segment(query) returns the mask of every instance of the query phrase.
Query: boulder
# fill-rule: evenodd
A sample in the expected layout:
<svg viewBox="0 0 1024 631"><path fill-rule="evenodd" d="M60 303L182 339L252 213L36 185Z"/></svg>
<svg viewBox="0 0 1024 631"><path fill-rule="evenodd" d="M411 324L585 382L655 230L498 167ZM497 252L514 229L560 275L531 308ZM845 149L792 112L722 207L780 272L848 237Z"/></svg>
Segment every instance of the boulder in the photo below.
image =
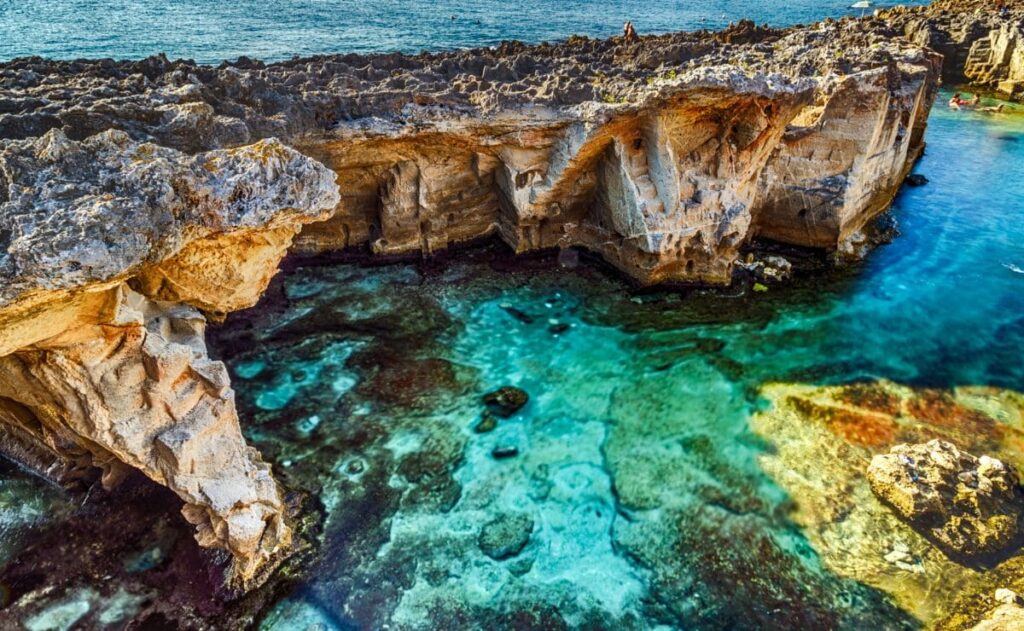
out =
<svg viewBox="0 0 1024 631"><path fill-rule="evenodd" d="M523 389L512 386L504 386L496 390L488 393L483 396L483 401L491 412L496 415L507 418L511 416L527 404L529 397L528 393Z"/></svg>
<svg viewBox="0 0 1024 631"><path fill-rule="evenodd" d="M934 544L954 561L969 565L990 565L1013 553L1022 544L1024 507L1017 474L1003 462L987 456L976 457L945 441L933 440L924 444L894 446L888 454L874 456L867 472L872 492L901 519Z"/></svg>
<svg viewBox="0 0 1024 631"><path fill-rule="evenodd" d="M485 524L481 530L478 541L479 547L483 553L495 560L501 560L517 556L527 545L534 527L534 521L530 516L524 513L505 513Z"/></svg>

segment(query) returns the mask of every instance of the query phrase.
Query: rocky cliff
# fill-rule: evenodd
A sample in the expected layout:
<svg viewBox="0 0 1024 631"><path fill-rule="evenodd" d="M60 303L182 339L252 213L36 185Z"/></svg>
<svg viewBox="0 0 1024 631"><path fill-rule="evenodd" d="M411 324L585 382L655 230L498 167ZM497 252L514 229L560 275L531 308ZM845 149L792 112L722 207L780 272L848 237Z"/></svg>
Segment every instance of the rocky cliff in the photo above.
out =
<svg viewBox="0 0 1024 631"><path fill-rule="evenodd" d="M244 59L215 68L157 57L135 62L18 60L0 65L0 411L3 451L63 479L97 466L110 485L130 466L179 493L201 544L231 551L241 583L252 583L286 547L290 536L280 494L267 466L243 441L225 368L207 356L202 336L205 319L254 305L289 248L309 252L365 246L379 255L429 254L464 241L495 234L517 251L578 246L594 251L640 282L729 283L740 247L756 236L834 250L855 250L866 222L887 206L922 147L927 115L936 94L941 58L894 35L904 23L869 17L778 31L744 22L723 32L656 36L630 42L572 37L566 43L432 54L318 57L271 64Z"/></svg>
<svg viewBox="0 0 1024 631"><path fill-rule="evenodd" d="M296 246L306 252L367 245L379 254L428 253L495 233L517 251L578 245L593 250L640 282L729 282L739 247L758 235L802 245L845 248L868 219L887 205L919 150L940 64L937 56L850 20L785 31L740 24L725 32L650 37L634 43L573 38L564 44L533 47L510 43L498 49L434 54L318 57L269 65L244 59L214 68L156 58L127 63L18 60L2 67L0 136L30 137L59 126L75 140L109 128L187 152L237 145L273 134L335 170L342 197L329 220L305 229Z"/></svg>
<svg viewBox="0 0 1024 631"><path fill-rule="evenodd" d="M997 92L1010 99L1019 100L1024 99L1024 6L1014 2L1006 2L1004 10L996 10L995 3L982 0L939 0L929 5L921 7L899 7L879 12L879 18L913 42L937 51L944 56L943 75L948 84L969 83Z"/></svg>
<svg viewBox="0 0 1024 631"><path fill-rule="evenodd" d="M0 257L0 422L0 444L9 455L65 481L98 466L105 486L113 485L131 466L175 491L185 503L183 514L196 528L200 544L227 549L235 558L235 576L242 586L251 581L290 540L280 493L267 466L242 438L226 367L207 356L204 338L205 318L198 308L214 314L255 304L301 225L320 218L338 201L332 175L322 166L275 141L187 156L176 150L132 141L124 132L109 130L77 143L55 128L39 138L5 142L0 153L0 232L5 250Z"/></svg>

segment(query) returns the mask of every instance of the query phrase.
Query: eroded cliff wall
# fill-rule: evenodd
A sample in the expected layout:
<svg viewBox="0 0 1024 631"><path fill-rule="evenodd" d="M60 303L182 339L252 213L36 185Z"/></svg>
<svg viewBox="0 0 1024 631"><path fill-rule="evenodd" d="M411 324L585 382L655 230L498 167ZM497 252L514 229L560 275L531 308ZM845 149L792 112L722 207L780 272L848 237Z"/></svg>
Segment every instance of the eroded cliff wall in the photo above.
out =
<svg viewBox="0 0 1024 631"><path fill-rule="evenodd" d="M98 466L105 486L114 485L130 466L172 489L184 501L183 515L196 527L199 544L228 550L234 558L234 578L244 587L286 549L291 536L280 492L267 465L243 439L225 365L208 357L204 341L205 317L198 309L217 314L255 304L301 225L325 217L324 211L338 203L332 172L274 140L190 157L172 149L132 141L124 132L111 130L77 143L56 129L39 138L4 143L0 155L0 227L5 249L0 258L4 282L0 289L0 441L6 453L64 480Z"/></svg>
<svg viewBox="0 0 1024 631"><path fill-rule="evenodd" d="M740 247L756 236L832 250L854 250L864 224L887 206L923 146L927 115L936 93L942 57L896 36L921 32L919 9L888 19L873 17L778 31L743 22L723 32L655 36L633 43L572 37L566 43L432 54L316 57L269 65L246 59L214 68L158 57L135 62L19 60L0 65L0 406L0 448L34 466L67 477L96 466L111 485L130 466L179 493L201 544L231 551L241 583L255 581L286 548L291 535L278 489L266 464L243 441L224 365L208 358L202 338L205 320L255 304L285 252L364 247L379 255L426 254L494 233L517 251L578 246L594 251L640 282L729 283ZM994 63L986 81L1006 80L997 68L1014 67L1014 32L988 29ZM925 20L929 34L944 29Z"/></svg>
<svg viewBox="0 0 1024 631"><path fill-rule="evenodd" d="M886 206L921 149L926 115L935 94L939 57L891 37L883 22L844 20L801 29L775 30L742 23L722 33L673 34L633 42L572 38L564 44L529 47L511 42L498 49L421 55L331 56L267 65L247 59L215 69L157 58L128 63L19 60L1 69L10 113L0 116L0 135L30 136L60 125L76 138L115 126L136 137L188 151L233 145L274 134L336 171L342 198L328 221L306 228L296 242L298 250L319 251L364 245L381 255L435 252L457 243L496 233L517 251L578 245L593 250L642 284L666 281L728 283L740 247L756 235L833 250L845 247L867 220Z"/></svg>
<svg viewBox="0 0 1024 631"><path fill-rule="evenodd" d="M926 6L914 7L896 7L879 12L879 19L893 29L895 35L904 36L914 43L931 48L944 56L943 77L950 84L968 83L999 93L1007 98L1018 101L1024 99L1024 6L1017 2L1005 2L1001 8L987 0L938 0Z"/></svg>

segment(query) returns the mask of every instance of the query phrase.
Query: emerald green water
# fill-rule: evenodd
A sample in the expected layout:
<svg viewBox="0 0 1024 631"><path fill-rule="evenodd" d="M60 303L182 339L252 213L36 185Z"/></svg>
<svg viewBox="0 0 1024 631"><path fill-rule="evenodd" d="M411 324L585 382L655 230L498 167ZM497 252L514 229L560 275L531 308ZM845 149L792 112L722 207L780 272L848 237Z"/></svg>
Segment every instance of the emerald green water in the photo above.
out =
<svg viewBox="0 0 1024 631"><path fill-rule="evenodd" d="M495 245L420 264L370 265L297 259L274 283L262 305L211 331L212 352L229 363L247 438L266 456L285 485L308 493L306 538L314 545L258 623L262 629L492 628L725 629L768 628L914 628L932 622L877 586L904 576L883 564L872 585L836 568L844 546L860 550L853 540L830 546L795 517L810 498L792 496L793 478L809 481L836 495L850 492L827 460L798 471L783 457L795 435L764 435L752 423L768 406L761 389L771 382L824 385L885 379L920 387L983 385L1024 391L1024 177L1024 116L949 111L939 105L931 116L926 155L917 168L931 183L901 192L892 211L902 234L854 268L835 270L825 264L763 294L736 289L638 292L594 265L562 268L554 256L515 259ZM522 387L531 397L526 406L485 433L474 431L485 411L480 395L504 385ZM19 537L45 516L2 508L5 559L17 558ZM503 541L518 549L502 560L486 555L480 532L490 523L506 525ZM0 505L41 485L8 472L0 489ZM56 497L48 504L53 524L67 501ZM940 590L944 574L915 579ZM494 449L515 447L515 455L496 458Z"/></svg>
<svg viewBox="0 0 1024 631"><path fill-rule="evenodd" d="M287 482L318 491L327 507L322 557L262 624L265 629L296 629L296 620L318 621L327 628L371 627L428 628L466 624L499 627L527 618L527 625L614 628L903 628L922 622L897 609L885 593L829 571L790 514L797 503L759 463L778 446L750 429L750 416L766 405L757 392L767 382L830 384L881 379L922 386L990 385L1024 390L1024 183L1018 167L1024 157L1024 124L1019 117L950 112L939 106L931 118L928 152L918 168L932 183L902 192L892 210L903 235L853 269L812 271L766 294L732 291L636 293L611 276L590 268L561 269L552 257L512 265L500 251L485 249L431 264L363 268L352 264L307 264L283 276L281 289L291 302L252 319L255 331L274 321L274 333L255 335L258 350L231 360L253 443L277 462ZM481 552L478 535L485 524L511 514L533 521L527 545L513 559L493 560ZM528 391L530 403L491 432L476 433L482 393L508 383ZM492 454L499 447L516 447L518 455L500 460Z"/></svg>

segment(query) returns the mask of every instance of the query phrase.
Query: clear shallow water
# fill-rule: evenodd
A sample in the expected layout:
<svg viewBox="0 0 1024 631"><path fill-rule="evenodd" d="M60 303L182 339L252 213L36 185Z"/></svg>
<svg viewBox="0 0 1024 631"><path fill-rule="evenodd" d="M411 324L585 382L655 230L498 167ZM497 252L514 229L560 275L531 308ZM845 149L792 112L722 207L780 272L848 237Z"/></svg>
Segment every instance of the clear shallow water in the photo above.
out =
<svg viewBox="0 0 1024 631"><path fill-rule="evenodd" d="M29 55L63 58L94 57L135 58L164 52L172 58L183 57L210 64L244 55L271 60L320 53L415 51L495 45L506 38L533 42L561 40L573 33L604 37L621 33L623 22L630 18L641 33L649 33L722 27L741 17L779 26L863 13L849 7L851 0L792 0L785 3L736 0L669 1L652 3L629 0L602 3L595 0L520 0L514 2L447 0L425 3L396 0L288 0L284 2L187 0L175 2L148 0L102 2L95 0L0 0L0 60Z"/></svg>
<svg viewBox="0 0 1024 631"><path fill-rule="evenodd" d="M998 386L1024 392L1024 201L1024 121L1019 114L999 116L950 111L939 105L932 114L927 154L918 168L931 183L903 191L892 209L903 234L853 270L809 272L768 292L637 292L592 266L562 269L552 257L514 259L492 247L421 265L369 266L308 261L278 276L261 306L211 330L212 349L230 365L247 436L290 487L308 491L305 534L314 546L258 622L261 629L444 628L916 628L950 615L961 592L989 593L1024 577L1023 562L980 573L950 563L881 507L866 488L861 472L868 456L893 441L946 436L1024 467L1024 398L988 390L965 391L956 404L932 398L938 419L902 418L897 432L873 416L809 418L793 414L787 396L820 403L820 386L885 379L918 387ZM105 501L108 508L68 519L75 502L29 476L6 470L0 476L0 529L5 577L40 563L35 585L56 584L23 622L43 628L55 620L86 620L115 629L151 603L163 600L178 571L189 577L189 529L175 515L176 500L163 497L153 529L145 521L151 498L137 489ZM530 403L489 431L475 431L485 411L479 395L507 383L527 390ZM75 552L47 553L55 540L90 556L83 570ZM138 533L121 538L120 519L128 513ZM52 536L38 548L23 549L48 528ZM980 421L954 404L987 411ZM494 448L515 448L516 454L498 459ZM901 566L885 558L906 549ZM901 390L912 406L927 400ZM484 544L485 529L503 553Z"/></svg>
<svg viewBox="0 0 1024 631"><path fill-rule="evenodd" d="M853 271L812 273L765 294L718 292L632 294L622 283L592 269L560 270L551 258L509 268L488 250L427 266L308 265L284 276L279 289L292 301L230 324L219 343L229 357L252 441L275 461L288 484L319 490L327 512L320 559L263 621L262 629L285 629L316 623L327 628L505 626L525 619L525 627L683 628L912 628L947 615L959 590L986 590L1005 575L973 573L945 561L877 506L859 473L871 451L886 448L885 427L802 425L772 417L776 383L792 388L885 380L922 387L996 386L1024 391L1024 274L1024 184L1017 170L1024 153L1024 120L947 110L939 106L932 117L927 155L918 168L932 183L900 194L893 211L904 234ZM948 434L1021 465L1023 402L984 390L970 403L991 412L988 434L964 437L948 415L935 428L915 417L903 438ZM526 407L487 433L474 430L484 411L479 395L507 383L526 389L531 398ZM490 527L525 546L508 559L488 557L480 537ZM854 498L840 518L814 515L832 494ZM881 558L904 547L911 551L905 568ZM275 333L236 336L274 323ZM495 448L516 448L512 457L496 457Z"/></svg>

